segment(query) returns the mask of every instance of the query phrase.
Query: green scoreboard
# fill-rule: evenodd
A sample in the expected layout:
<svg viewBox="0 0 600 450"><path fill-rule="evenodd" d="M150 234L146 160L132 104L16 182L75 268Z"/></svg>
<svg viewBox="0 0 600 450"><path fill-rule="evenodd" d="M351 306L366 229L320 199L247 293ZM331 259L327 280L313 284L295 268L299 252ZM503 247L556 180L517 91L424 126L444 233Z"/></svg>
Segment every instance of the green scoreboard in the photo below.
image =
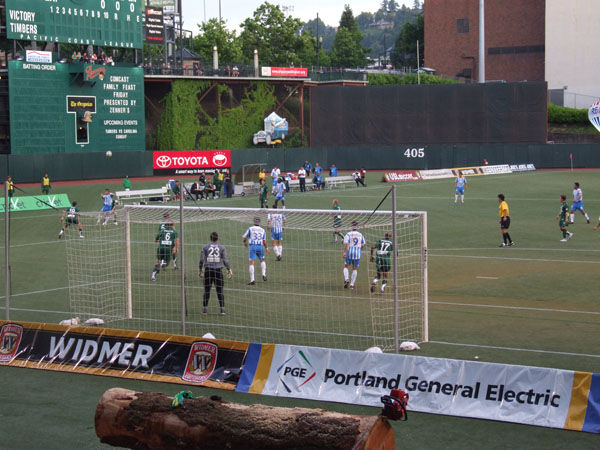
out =
<svg viewBox="0 0 600 450"><path fill-rule="evenodd" d="M31 62L26 61L9 61L9 82L11 149L12 154L57 153L68 152L141 151L145 150L144 76L142 67L118 66L72 63L68 64Z"/></svg>
<svg viewBox="0 0 600 450"><path fill-rule="evenodd" d="M142 22L142 13L144 0L6 0L7 39L26 40L126 48L143 48Z"/></svg>

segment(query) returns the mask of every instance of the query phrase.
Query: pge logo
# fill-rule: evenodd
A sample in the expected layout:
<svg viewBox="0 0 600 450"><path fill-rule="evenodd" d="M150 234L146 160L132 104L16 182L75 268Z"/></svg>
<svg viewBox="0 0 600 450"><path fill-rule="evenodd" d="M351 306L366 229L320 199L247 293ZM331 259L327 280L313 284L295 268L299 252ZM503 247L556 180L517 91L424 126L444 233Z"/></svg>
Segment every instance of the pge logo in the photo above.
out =
<svg viewBox="0 0 600 450"><path fill-rule="evenodd" d="M170 167L172 162L171 157L170 157L166 155L161 155L156 158L156 164L161 168L166 168Z"/></svg>
<svg viewBox="0 0 600 450"><path fill-rule="evenodd" d="M216 153L213 157L212 159L215 166L220 167L225 166L227 163L227 158L225 154L223 153Z"/></svg>
<svg viewBox="0 0 600 450"><path fill-rule="evenodd" d="M303 386L316 377L316 372L303 351L299 351L288 359L277 369L277 373L282 384L288 393L292 393L292 389L299 392Z"/></svg>
<svg viewBox="0 0 600 450"><path fill-rule="evenodd" d="M9 363L15 356L22 338L23 330L22 326L14 324L5 324L0 331L0 363Z"/></svg>
<svg viewBox="0 0 600 450"><path fill-rule="evenodd" d="M209 342L195 342L191 347L184 373L182 377L183 380L196 383L202 383L206 381L213 372L216 364L218 348L216 344Z"/></svg>

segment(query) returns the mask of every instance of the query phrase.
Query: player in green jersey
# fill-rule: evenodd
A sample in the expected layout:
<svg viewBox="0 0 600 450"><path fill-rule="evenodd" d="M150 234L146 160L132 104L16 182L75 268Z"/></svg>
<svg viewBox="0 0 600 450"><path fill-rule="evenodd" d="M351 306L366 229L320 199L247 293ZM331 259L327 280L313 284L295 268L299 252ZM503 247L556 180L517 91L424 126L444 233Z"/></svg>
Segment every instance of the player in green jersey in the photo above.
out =
<svg viewBox="0 0 600 450"><path fill-rule="evenodd" d="M156 275L160 272L160 268L168 266L172 256L175 257L178 252L179 246L179 240L177 231L175 230L172 222L167 222L164 227L165 228L160 229L154 241L160 244L157 249L157 262L152 273L151 280L156 282ZM175 265L174 268L178 268Z"/></svg>
<svg viewBox="0 0 600 450"><path fill-rule="evenodd" d="M380 279L382 279L382 283L380 291L383 293L387 284L388 275L391 268L391 257L393 250L392 234L389 232L385 232L385 237L377 241L371 248L370 258L371 262L375 262L377 274L372 282L370 290L374 292L376 286ZM374 251L376 251L376 255L374 257Z"/></svg>
<svg viewBox="0 0 600 450"><path fill-rule="evenodd" d="M62 227L58 235L59 240L67 228L71 225L77 225L79 232L79 237L84 238L82 230L82 225L80 221L79 213L80 211L77 206L77 202L73 200L72 206L64 211L60 221L62 223Z"/></svg>
<svg viewBox="0 0 600 450"><path fill-rule="evenodd" d="M260 178L259 198L260 204L260 208L268 208L268 189L266 185L265 178L261 179Z"/></svg>
<svg viewBox="0 0 600 450"><path fill-rule="evenodd" d="M333 233L334 243L338 242L338 235L343 243L344 236L340 233L339 229L341 228L342 222L342 216L337 212L341 210L337 199L333 199L332 209L335 211L333 217Z"/></svg>
<svg viewBox="0 0 600 450"><path fill-rule="evenodd" d="M567 231L566 227L568 226L568 222L569 206L566 200L566 195L560 195L561 207L558 215L557 216L557 220L559 220L559 226L562 233L563 237L560 241L565 242L571 238L574 233Z"/></svg>

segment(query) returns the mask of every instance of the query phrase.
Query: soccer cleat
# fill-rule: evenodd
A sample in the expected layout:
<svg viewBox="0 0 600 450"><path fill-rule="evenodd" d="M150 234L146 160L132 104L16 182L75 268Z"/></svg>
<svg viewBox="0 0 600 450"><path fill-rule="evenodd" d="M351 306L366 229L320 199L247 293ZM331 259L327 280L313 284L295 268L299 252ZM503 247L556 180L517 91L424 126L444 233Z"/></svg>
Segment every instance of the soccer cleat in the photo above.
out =
<svg viewBox="0 0 600 450"><path fill-rule="evenodd" d="M178 270L178 267L176 263L174 261L174 268L173 266L174 270Z"/></svg>
<svg viewBox="0 0 600 450"><path fill-rule="evenodd" d="M502 243L498 246L501 247L505 247L508 245L506 243Z"/></svg>
<svg viewBox="0 0 600 450"><path fill-rule="evenodd" d="M349 284L349 280L345 280L344 287L344 288L348 288Z"/></svg>
<svg viewBox="0 0 600 450"><path fill-rule="evenodd" d="M82 240L84 237L84 235L80 234L79 236Z"/></svg>
<svg viewBox="0 0 600 450"><path fill-rule="evenodd" d="M254 281L252 281L247 284L249 285L254 285L257 283Z"/></svg>
<svg viewBox="0 0 600 450"><path fill-rule="evenodd" d="M563 238L559 241L562 242L567 242L568 239L567 238Z"/></svg>
<svg viewBox="0 0 600 450"><path fill-rule="evenodd" d="M114 225L118 225L118 221L117 223L115 220Z"/></svg>
<svg viewBox="0 0 600 450"><path fill-rule="evenodd" d="M281 261L282 258L281 255L277 255L276 258L277 261Z"/></svg>
<svg viewBox="0 0 600 450"><path fill-rule="evenodd" d="M207 309L205 308L203 308L202 313L202 315L206 315L207 313Z"/></svg>
<svg viewBox="0 0 600 450"><path fill-rule="evenodd" d="M567 232L567 240L571 238L573 235L573 233L568 231Z"/></svg>
<svg viewBox="0 0 600 450"><path fill-rule="evenodd" d="M265 281L267 281L267 276L265 275L262 276L263 281L267 282Z"/></svg>
<svg viewBox="0 0 600 450"><path fill-rule="evenodd" d="M587 220L587 224L590 224L590 220L589 219L585 219Z"/></svg>
<svg viewBox="0 0 600 450"><path fill-rule="evenodd" d="M151 281L155 282L156 280L156 278L154 274L151 276Z"/></svg>
<svg viewBox="0 0 600 450"><path fill-rule="evenodd" d="M517 244L513 241L512 241L507 245L509 246L513 246Z"/></svg>
<svg viewBox="0 0 600 450"><path fill-rule="evenodd" d="M62 233L59 233L58 235L58 239L61 239L62 237Z"/></svg>
<svg viewBox="0 0 600 450"><path fill-rule="evenodd" d="M355 287L354 285L350 285L349 287L352 291L353 289L354 291Z"/></svg>
<svg viewBox="0 0 600 450"><path fill-rule="evenodd" d="M221 316L225 316L226 315L226 311L223 309L221 309L220 314Z"/></svg>
<svg viewBox="0 0 600 450"><path fill-rule="evenodd" d="M370 288L370 292L373 293L375 289L375 285L373 283Z"/></svg>

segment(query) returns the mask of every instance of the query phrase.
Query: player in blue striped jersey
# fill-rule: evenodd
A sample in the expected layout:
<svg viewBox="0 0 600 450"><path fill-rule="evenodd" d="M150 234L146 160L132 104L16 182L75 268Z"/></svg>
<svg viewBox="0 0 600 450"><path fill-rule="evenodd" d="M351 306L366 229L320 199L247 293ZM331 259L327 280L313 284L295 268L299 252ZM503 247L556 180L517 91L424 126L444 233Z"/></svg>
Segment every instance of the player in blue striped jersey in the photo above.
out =
<svg viewBox="0 0 600 450"><path fill-rule="evenodd" d="M273 208L277 208L278 203L281 199L283 209L285 209L285 193L286 191L285 184L282 178L279 178L278 183L275 187L275 202L273 206Z"/></svg>
<svg viewBox="0 0 600 450"><path fill-rule="evenodd" d="M284 214L273 213L268 215L268 220L267 224L270 229L271 238L272 242L272 247L276 256L277 261L281 261L282 257L282 248L283 232L283 228L286 223L286 219Z"/></svg>
<svg viewBox="0 0 600 450"><path fill-rule="evenodd" d="M104 194L99 194L103 202L103 206L100 213L98 217L97 224L99 224L103 216L104 218L103 226L106 226L110 217L111 213L114 209L116 205L113 198L113 194L106 187ZM115 216L114 221L117 225L116 213L115 212Z"/></svg>
<svg viewBox="0 0 600 450"><path fill-rule="evenodd" d="M351 224L352 230L345 235L344 240L344 267L343 271L345 283L344 284L344 288L348 288L353 289L357 278L357 272L361 256L361 251L365 244L364 236L357 230L358 226L358 222L354 221ZM352 266L352 274L350 279L349 275L349 267Z"/></svg>
<svg viewBox="0 0 600 450"><path fill-rule="evenodd" d="M249 248L249 265L250 281L248 285L255 285L254 268L255 259L260 259L261 264L262 278L267 282L265 256L265 251L270 254L270 250L267 247L265 230L260 225L260 217L255 217L253 226L249 227L243 236L244 245Z"/></svg>
<svg viewBox="0 0 600 450"><path fill-rule="evenodd" d="M458 195L461 195L461 202L464 203L464 193L467 182L466 178L463 175L461 171L458 171L458 176L455 181L455 189L456 187L455 196L455 203L457 203L458 197Z"/></svg>

